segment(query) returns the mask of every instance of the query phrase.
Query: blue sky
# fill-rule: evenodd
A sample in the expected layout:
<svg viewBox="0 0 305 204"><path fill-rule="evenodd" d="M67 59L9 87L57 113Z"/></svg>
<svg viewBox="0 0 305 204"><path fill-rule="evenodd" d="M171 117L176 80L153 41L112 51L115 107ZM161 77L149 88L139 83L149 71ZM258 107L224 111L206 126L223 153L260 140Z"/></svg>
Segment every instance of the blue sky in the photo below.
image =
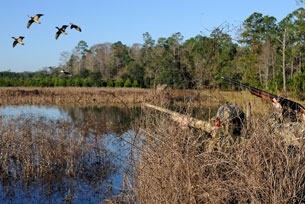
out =
<svg viewBox="0 0 305 204"><path fill-rule="evenodd" d="M288 14L302 6L294 0L184 0L107 0L29 0L25 1L17 0L2 0L0 8L1 25L0 40L0 71L10 70L14 72L32 71L36 71L49 66L58 66L60 62L60 55L63 51L67 51L71 52L80 40L85 40L90 47L96 44L108 42L113 43L120 41L125 45L130 46L134 43L143 43L143 33L148 32L155 41L160 37L168 37L177 32L179 32L183 35L185 40L200 34L208 35L213 28L217 27L226 22L235 25L239 25L254 12L258 12L264 15L274 16L278 21L282 20ZM67 28L68 35L61 35L58 40L55 40L56 26L60 27L71 22L82 27L82 33ZM45 14L40 18L41 24L33 23L29 29L25 28L29 19L28 14L33 16L38 13ZM20 36L24 36L24 46L18 44L15 48L12 47L13 39L11 38Z"/></svg>

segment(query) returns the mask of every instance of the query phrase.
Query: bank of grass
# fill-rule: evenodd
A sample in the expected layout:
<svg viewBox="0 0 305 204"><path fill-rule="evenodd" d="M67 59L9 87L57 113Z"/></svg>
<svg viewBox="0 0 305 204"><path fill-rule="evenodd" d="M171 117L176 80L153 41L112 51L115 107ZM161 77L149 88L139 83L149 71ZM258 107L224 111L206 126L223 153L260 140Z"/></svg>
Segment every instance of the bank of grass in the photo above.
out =
<svg viewBox="0 0 305 204"><path fill-rule="evenodd" d="M183 130L165 114L146 109L143 113L142 117L135 129L140 131L137 136L145 135L145 141L143 150L135 152L139 155L139 161L134 166L135 173L129 177L130 185L128 193L124 192L115 200L111 200L110 203L301 203L305 201L305 143L303 135L295 135L300 138L300 146L295 147L285 143L266 125L268 115L252 118L252 128L243 131L241 141L232 145L222 144L211 150L211 138L207 137L204 133L197 130L189 129Z"/></svg>
<svg viewBox="0 0 305 204"><path fill-rule="evenodd" d="M152 89L132 88L122 88L72 87L60 87L56 88L46 87L41 88L33 87L0 87L0 105L22 105L26 104L31 105L76 105L83 106L90 105L113 104L139 104L144 102L153 103L163 106L167 106L170 104L177 106L191 106L198 107L202 106L207 107L217 107L226 102L235 103L247 110L247 108L250 102L254 113L265 113L265 107L269 107L269 103L259 98L252 95L247 91L231 91L209 90L172 90L156 91Z"/></svg>
<svg viewBox="0 0 305 204"><path fill-rule="evenodd" d="M0 105L22 105L26 104L35 105L76 105L83 106L88 105L111 104L124 104L122 103L131 104L140 103L144 101L151 101L161 99L156 97L153 90L148 89L132 88L93 88L71 87L49 88L51 87L40 88L30 87L32 88L24 87L0 87Z"/></svg>

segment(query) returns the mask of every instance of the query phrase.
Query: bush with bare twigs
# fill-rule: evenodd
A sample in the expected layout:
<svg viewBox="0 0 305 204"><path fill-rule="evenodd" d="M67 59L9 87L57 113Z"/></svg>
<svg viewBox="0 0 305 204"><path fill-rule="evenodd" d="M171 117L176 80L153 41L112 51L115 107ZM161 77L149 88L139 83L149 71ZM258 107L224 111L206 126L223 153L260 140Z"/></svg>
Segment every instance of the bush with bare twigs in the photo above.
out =
<svg viewBox="0 0 305 204"><path fill-rule="evenodd" d="M252 130L244 131L241 136L244 140L229 147L225 146L213 151L208 151L206 147L211 139L201 132L195 131L191 129L181 130L178 125L168 119L167 115L145 111L138 127L142 131L138 134L145 134L145 144L142 152L138 152L140 156L138 163L135 163L135 172L131 177L133 182L131 191L133 196L128 202L145 203L300 203L305 201L305 155L304 140L300 139L300 147L293 147L286 144L265 124L267 118L253 119L252 124ZM302 138L302 134L297 136Z"/></svg>

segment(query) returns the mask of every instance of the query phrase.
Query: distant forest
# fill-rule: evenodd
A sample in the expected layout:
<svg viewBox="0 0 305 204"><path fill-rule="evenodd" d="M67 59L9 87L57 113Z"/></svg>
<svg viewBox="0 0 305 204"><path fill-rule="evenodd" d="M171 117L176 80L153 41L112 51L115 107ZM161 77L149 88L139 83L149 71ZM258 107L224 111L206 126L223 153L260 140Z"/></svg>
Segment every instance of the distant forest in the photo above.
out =
<svg viewBox="0 0 305 204"><path fill-rule="evenodd" d="M143 44L133 44L130 48L121 42L96 44L89 48L85 41L80 41L71 52L67 51L62 52L60 56L60 65L56 67L48 67L36 72L24 72L20 73L8 72L0 72L0 86L85 86L132 87L153 88L160 84L165 84L174 89L229 88L233 86L223 81L219 77L225 76L251 85L260 88L274 92L292 92L300 98L304 97L305 85L305 34L305 8L300 8L287 15L281 22L274 17L255 12L246 19L238 29L227 24L219 26L210 32L209 36L200 35L184 40L182 34L178 32L167 38L153 39L148 32L143 34ZM70 78L59 72L63 69L74 74ZM235 39L229 34L234 32Z"/></svg>

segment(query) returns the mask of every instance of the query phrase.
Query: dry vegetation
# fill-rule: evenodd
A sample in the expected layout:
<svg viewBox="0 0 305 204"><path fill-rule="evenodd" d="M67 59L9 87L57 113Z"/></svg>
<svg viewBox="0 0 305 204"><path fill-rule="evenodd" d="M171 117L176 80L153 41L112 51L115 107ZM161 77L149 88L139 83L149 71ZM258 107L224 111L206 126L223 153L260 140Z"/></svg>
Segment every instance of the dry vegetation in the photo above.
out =
<svg viewBox="0 0 305 204"><path fill-rule="evenodd" d="M169 101L180 104L191 103L195 106L217 106L227 101L244 106L249 102L258 106L259 107L265 106L266 103L260 99L252 96L247 92L217 91L219 90L205 90L201 91L195 90L172 90L156 91L151 89L131 88L90 88L72 87L48 88L6 87L0 87L0 105L22 105L26 104L37 105L78 105L82 106L87 105L116 104L136 104L144 102L154 103L160 105L168 105Z"/></svg>
<svg viewBox="0 0 305 204"><path fill-rule="evenodd" d="M38 182L41 184L48 184L47 186L55 185L53 188L49 187L46 188L46 195L55 193L57 189L63 189L67 185L68 181L75 179L88 185L98 185L101 189L101 181L106 178L109 178L111 174L115 171L116 166L111 162L112 158L107 153L104 145L102 136L90 137L83 134L82 130L76 130L75 126L70 122L64 121L53 121L36 118L31 118L20 117L16 118L2 118L0 121L0 148L1 146L0 158L1 162L0 167L0 176L1 186L14 186L13 184L21 181L22 185L29 186ZM9 193L3 190L3 196Z"/></svg>
<svg viewBox="0 0 305 204"><path fill-rule="evenodd" d="M168 107L173 104L182 107L179 111L194 113L193 108L200 106L210 107L208 112L196 112L196 116L207 113L211 118L215 112L215 108L227 101L238 104L246 110L250 101L253 115L251 119L252 127L243 133L241 142L230 146L221 146L216 150L210 151L207 147L211 139L206 137L203 133L192 129L182 130L164 114L157 113L151 110L144 109L142 116L134 127L137 138L145 134L145 140L141 149L135 147L135 153L134 172L125 177L122 192L117 198L105 200L111 203L300 203L305 201L305 156L304 139L300 140L301 145L297 148L291 148L281 140L266 124L271 105L245 92L201 91L167 91L157 93L151 90L136 89L66 88L0 88L1 105L12 104L64 104L93 105L109 103L134 103L149 102ZM30 121L0 121L1 170L2 178L11 177L26 179L31 179L39 177L54 179L59 173L67 177L80 176L87 170L94 176L105 175L103 171L107 158L103 156L103 150L98 142L85 140L76 132L70 132L72 124L48 124L53 128L46 128L47 123L34 123ZM94 169L88 158L100 158L92 163L103 163Z"/></svg>
<svg viewBox="0 0 305 204"><path fill-rule="evenodd" d="M271 104L253 96L246 92L225 92L215 91L213 92L201 92L189 98L186 92L174 98L179 99L182 95L184 100L178 100L181 106L186 107L186 112L191 113L193 108L200 104L211 108L227 101L238 104L245 110L250 102L252 107L251 127L246 129L242 134L240 142L230 146L221 146L217 149L211 150L210 146L211 139L202 132L192 129L183 130L165 114L146 109L144 110L140 122L133 128L140 131L137 136L145 135L143 150L134 149L140 160L134 166L135 173L128 176L129 185L116 199L108 200L109 203L301 203L305 202L305 142L302 135L295 135L300 138L298 147L290 146L281 140L266 123L269 117Z"/></svg>
<svg viewBox="0 0 305 204"><path fill-rule="evenodd" d="M165 115L161 115L147 110L139 124L146 136L144 152L137 152L141 155L139 162L135 167L135 174L129 177L133 180L130 197L125 197L124 202L151 203L300 203L305 201L305 154L304 139L300 140L301 146L297 148L293 148L284 143L270 129L264 121L268 118L253 119L253 129L243 132L242 141L231 146L222 146L218 149L212 151L207 148L211 139L204 136L202 132L191 130L182 130Z"/></svg>
<svg viewBox="0 0 305 204"><path fill-rule="evenodd" d="M9 87L0 87L0 105L22 105L26 104L39 105L89 105L112 104L135 104L145 102L154 103L163 105L169 102L171 98L176 103L194 102L192 105L213 105L215 106L226 101L235 102L239 103L249 99L256 102L260 100L255 97L240 97L241 93L244 95L249 93L243 92L209 91L183 90L175 90L155 91L151 89L129 88L82 88L78 87L44 88Z"/></svg>
<svg viewBox="0 0 305 204"><path fill-rule="evenodd" d="M160 100L160 96L156 95L153 91L149 89L125 88L79 88L73 87L51 88L36 88L14 87L7 88L0 88L0 105L21 105L25 104L42 105L86 105L113 104L124 103L131 104L140 103L144 101L151 101Z"/></svg>

